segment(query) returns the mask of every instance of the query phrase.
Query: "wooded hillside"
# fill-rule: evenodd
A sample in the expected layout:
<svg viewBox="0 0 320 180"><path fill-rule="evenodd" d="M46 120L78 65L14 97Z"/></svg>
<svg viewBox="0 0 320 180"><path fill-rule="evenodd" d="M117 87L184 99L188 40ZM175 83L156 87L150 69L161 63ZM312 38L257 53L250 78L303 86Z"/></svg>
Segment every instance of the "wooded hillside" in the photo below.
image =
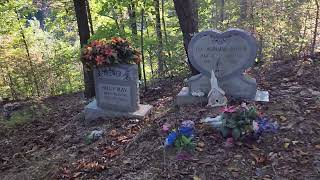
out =
<svg viewBox="0 0 320 180"><path fill-rule="evenodd" d="M236 27L244 29L252 33L256 38L259 44L259 49L257 61L264 63L280 59L296 59L300 57L312 56L317 50L318 46L319 4L318 0L288 0L284 1L272 0L268 1L262 0L232 0L228 1L220 0L176 0L172 1L160 0L147 1L139 0L132 0L120 1L116 0L62 1L18 0L19 1L7 0L0 3L1 14L0 21L1 26L0 37L1 54L0 59L0 93L2 98L17 99L24 99L28 97L54 95L84 90L84 86L82 66L79 59L80 50L76 12L78 3L82 2L85 9L81 15L87 19L88 35L83 35L90 37L89 41L102 38L110 38L116 36L127 38L138 48L142 50L145 63L146 81L156 78L162 78L188 72L185 49L193 33L212 28L223 31L231 27ZM192 69L192 73L196 73L196 69ZM85 76L90 79L90 74Z"/></svg>

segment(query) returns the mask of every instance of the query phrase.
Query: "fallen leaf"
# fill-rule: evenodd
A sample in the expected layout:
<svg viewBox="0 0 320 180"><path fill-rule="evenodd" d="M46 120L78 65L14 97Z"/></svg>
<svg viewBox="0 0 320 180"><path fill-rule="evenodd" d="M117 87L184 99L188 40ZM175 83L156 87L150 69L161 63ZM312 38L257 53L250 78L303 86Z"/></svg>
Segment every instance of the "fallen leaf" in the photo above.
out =
<svg viewBox="0 0 320 180"><path fill-rule="evenodd" d="M109 135L113 137L117 136L118 134L116 130L114 129L110 131Z"/></svg>
<svg viewBox="0 0 320 180"><path fill-rule="evenodd" d="M103 152L103 154L109 158L112 158L121 154L121 151L119 149L110 147L109 145L108 148L107 146Z"/></svg>
<svg viewBox="0 0 320 180"><path fill-rule="evenodd" d="M286 121L288 119L286 117L282 116L280 116L280 118L282 121Z"/></svg>
<svg viewBox="0 0 320 180"><path fill-rule="evenodd" d="M254 158L256 162L260 164L266 162L266 160L267 158L263 156L259 156L253 153L250 153L250 155Z"/></svg>
<svg viewBox="0 0 320 180"><path fill-rule="evenodd" d="M284 148L287 149L288 149L288 148L290 144L291 143L284 143Z"/></svg>
<svg viewBox="0 0 320 180"><path fill-rule="evenodd" d="M203 142L199 142L197 145L198 147L203 148L205 145L205 143Z"/></svg>
<svg viewBox="0 0 320 180"><path fill-rule="evenodd" d="M197 147L196 146L196 150L200 152L203 152L203 148Z"/></svg>
<svg viewBox="0 0 320 180"><path fill-rule="evenodd" d="M289 143L291 140L287 138L284 138L283 141Z"/></svg>
<svg viewBox="0 0 320 180"><path fill-rule="evenodd" d="M82 172L77 172L75 173L74 173L72 177L75 178L76 178L82 174Z"/></svg>
<svg viewBox="0 0 320 180"><path fill-rule="evenodd" d="M193 180L200 180L202 179L197 176L195 176L194 175Z"/></svg>
<svg viewBox="0 0 320 180"><path fill-rule="evenodd" d="M231 173L234 178L236 178L240 176L241 175L237 172L233 172Z"/></svg>
<svg viewBox="0 0 320 180"><path fill-rule="evenodd" d="M120 136L116 139L120 142L121 142L127 139L128 139L128 137L123 135L124 136Z"/></svg>

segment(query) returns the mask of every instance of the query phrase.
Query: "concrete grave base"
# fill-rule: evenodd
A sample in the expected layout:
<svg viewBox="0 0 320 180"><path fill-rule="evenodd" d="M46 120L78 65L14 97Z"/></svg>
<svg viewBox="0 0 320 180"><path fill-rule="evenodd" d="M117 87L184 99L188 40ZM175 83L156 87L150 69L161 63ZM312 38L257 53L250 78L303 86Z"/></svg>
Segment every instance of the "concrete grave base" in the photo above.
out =
<svg viewBox="0 0 320 180"><path fill-rule="evenodd" d="M180 106L180 105L197 104L204 103L205 105L209 102L208 101L207 95L200 97L192 96L190 92L189 87L183 87L181 91L179 93L176 98L176 104Z"/></svg>
<svg viewBox="0 0 320 180"><path fill-rule="evenodd" d="M109 110L102 109L97 106L97 102L98 101L94 100L85 107L85 120L89 121L94 120L98 118L119 118L117 117L131 118L144 119L151 111L153 107L151 105L147 105L139 104L139 108L137 111L131 112L124 112Z"/></svg>
<svg viewBox="0 0 320 180"><path fill-rule="evenodd" d="M206 95L204 97L200 97L192 96L190 92L188 87L183 87L182 89L176 97L176 104L180 106L187 105L197 104L201 104L202 103L206 105L208 103L208 99ZM259 101L268 102L269 100L269 95L268 91L262 91L258 90L257 89L256 94L254 99L247 99L250 100L255 101Z"/></svg>

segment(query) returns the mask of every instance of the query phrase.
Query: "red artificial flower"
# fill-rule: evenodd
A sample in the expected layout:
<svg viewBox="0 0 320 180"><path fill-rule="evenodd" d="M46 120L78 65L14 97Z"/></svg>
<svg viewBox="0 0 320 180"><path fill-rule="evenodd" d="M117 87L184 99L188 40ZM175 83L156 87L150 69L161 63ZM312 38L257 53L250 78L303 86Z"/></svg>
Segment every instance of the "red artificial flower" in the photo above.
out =
<svg viewBox="0 0 320 180"><path fill-rule="evenodd" d="M104 63L105 59L103 56L99 55L100 56L97 56L95 60L96 60L97 65L102 65Z"/></svg>
<svg viewBox="0 0 320 180"><path fill-rule="evenodd" d="M237 108L235 106L232 106L228 107L223 107L225 108L221 109L221 112L226 113L231 113L236 112Z"/></svg>
<svg viewBox="0 0 320 180"><path fill-rule="evenodd" d="M109 47L107 47L104 52L104 56L105 55L108 57L113 55L113 52L111 48Z"/></svg>
<svg viewBox="0 0 320 180"><path fill-rule="evenodd" d="M125 42L125 40L119 37L112 37L112 43L116 44L117 43L121 43Z"/></svg>
<svg viewBox="0 0 320 180"><path fill-rule="evenodd" d="M102 43L100 41L96 40L94 42L93 40L91 44L93 45L91 46L98 46Z"/></svg>
<svg viewBox="0 0 320 180"><path fill-rule="evenodd" d="M85 54L85 59L90 60L92 60L92 58L93 60L92 55L88 54L86 56Z"/></svg>
<svg viewBox="0 0 320 180"><path fill-rule="evenodd" d="M85 53L90 54L92 53L92 47L89 46L86 48L87 52Z"/></svg>

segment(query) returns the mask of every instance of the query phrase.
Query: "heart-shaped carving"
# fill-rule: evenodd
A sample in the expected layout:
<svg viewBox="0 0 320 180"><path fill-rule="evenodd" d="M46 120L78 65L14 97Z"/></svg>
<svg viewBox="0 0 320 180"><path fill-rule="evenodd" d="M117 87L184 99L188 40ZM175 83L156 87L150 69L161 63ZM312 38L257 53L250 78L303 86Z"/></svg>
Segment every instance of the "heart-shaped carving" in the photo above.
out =
<svg viewBox="0 0 320 180"><path fill-rule="evenodd" d="M257 47L255 39L247 32L243 30L239 29L230 29L225 32L221 32L213 30L210 30L199 33L194 36L191 41L188 48L188 53L191 64L200 72L210 78L211 71L213 68L218 79L226 79L231 76L237 74L241 74L254 63L256 56Z"/></svg>

